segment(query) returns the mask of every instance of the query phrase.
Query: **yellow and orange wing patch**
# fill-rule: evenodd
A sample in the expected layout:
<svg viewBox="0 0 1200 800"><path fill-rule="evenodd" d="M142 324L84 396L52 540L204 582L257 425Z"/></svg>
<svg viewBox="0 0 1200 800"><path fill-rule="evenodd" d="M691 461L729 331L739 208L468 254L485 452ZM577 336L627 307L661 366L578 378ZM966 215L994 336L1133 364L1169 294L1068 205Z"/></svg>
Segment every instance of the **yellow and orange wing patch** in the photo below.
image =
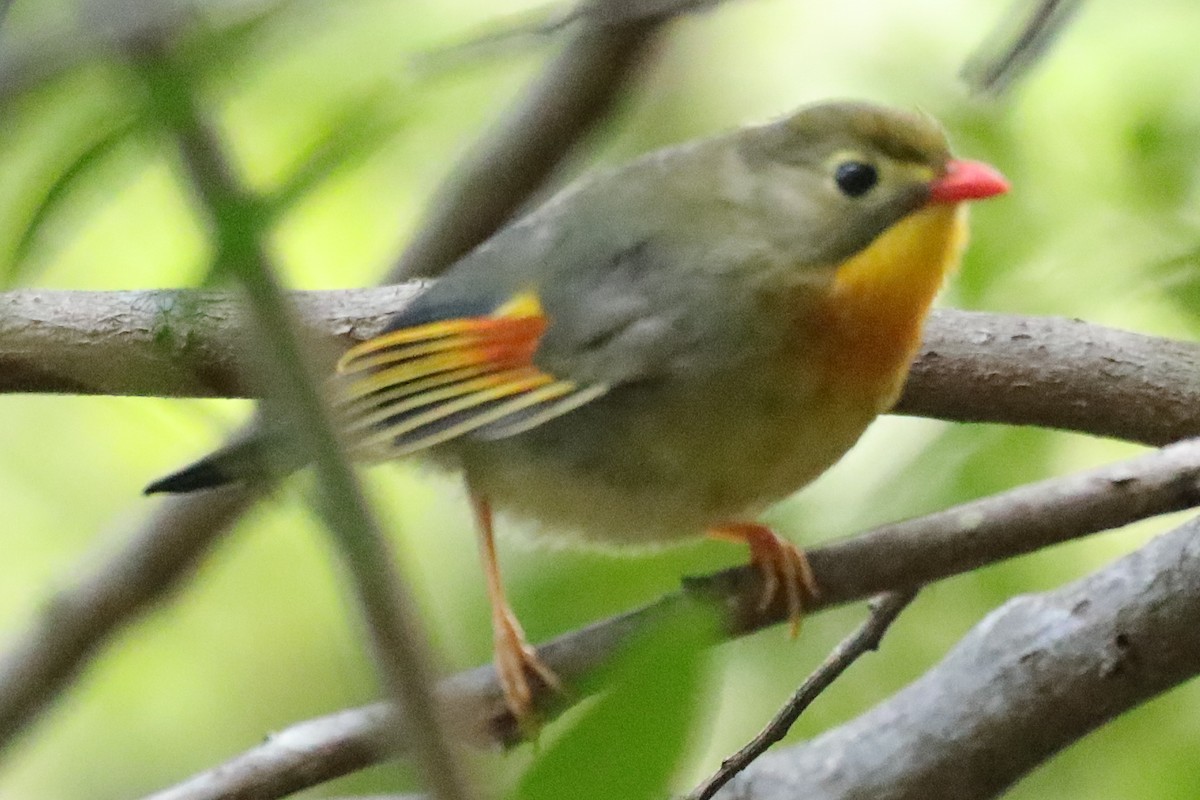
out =
<svg viewBox="0 0 1200 800"><path fill-rule="evenodd" d="M403 455L470 433L481 438L501 438L525 431L604 394L607 386L581 386L543 372L534 365L533 358L548 323L535 294L519 294L489 316L447 319L384 333L349 350L338 363L338 373L344 379L341 411L352 447L393 456Z"/></svg>

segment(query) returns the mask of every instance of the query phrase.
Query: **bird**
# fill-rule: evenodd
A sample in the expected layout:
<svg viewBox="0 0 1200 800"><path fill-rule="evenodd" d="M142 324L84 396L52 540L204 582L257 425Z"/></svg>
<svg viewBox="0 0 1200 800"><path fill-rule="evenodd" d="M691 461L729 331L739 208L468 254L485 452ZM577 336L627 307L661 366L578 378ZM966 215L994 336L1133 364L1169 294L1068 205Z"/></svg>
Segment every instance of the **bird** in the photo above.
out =
<svg viewBox="0 0 1200 800"><path fill-rule="evenodd" d="M926 114L859 101L827 101L805 107L781 119L649 153L627 164L579 178L469 252L389 321L383 332L348 349L337 364L335 414L351 455L366 462L411 456L462 474L468 491L491 609L495 666L507 705L518 720L533 720L535 692L561 683L529 643L505 595L495 545L494 510L535 523L535 535L609 546L667 543L702 535L745 543L762 578L761 605L784 602L794 630L818 587L801 549L756 520L761 510L801 489L843 457L876 417L894 404L919 346L923 322L944 281L958 266L966 244L966 203L1007 193L1008 181L989 164L952 157L943 128ZM265 476L269 442L253 439L233 445L148 486L147 493L193 491Z"/></svg>

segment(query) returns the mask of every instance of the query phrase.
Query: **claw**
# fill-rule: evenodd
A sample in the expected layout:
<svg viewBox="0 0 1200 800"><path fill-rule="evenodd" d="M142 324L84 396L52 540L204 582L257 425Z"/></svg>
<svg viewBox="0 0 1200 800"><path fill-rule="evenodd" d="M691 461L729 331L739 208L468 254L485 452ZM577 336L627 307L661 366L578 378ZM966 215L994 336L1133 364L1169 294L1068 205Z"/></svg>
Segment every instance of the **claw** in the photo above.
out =
<svg viewBox="0 0 1200 800"><path fill-rule="evenodd" d="M710 530L710 536L726 540L744 542L749 546L752 563L761 574L763 587L757 608L759 612L764 612L776 602L782 589L788 614L790 636L794 638L798 635L806 604L819 595L819 590L807 559L802 551L790 542L781 538L765 526L753 523L727 523Z"/></svg>
<svg viewBox="0 0 1200 800"><path fill-rule="evenodd" d="M536 732L539 722L534 705L536 690L543 687L560 692L563 686L556 674L540 659L535 648L528 644L518 620L507 605L494 609L493 618L494 640L494 663L507 706L522 732L528 734Z"/></svg>

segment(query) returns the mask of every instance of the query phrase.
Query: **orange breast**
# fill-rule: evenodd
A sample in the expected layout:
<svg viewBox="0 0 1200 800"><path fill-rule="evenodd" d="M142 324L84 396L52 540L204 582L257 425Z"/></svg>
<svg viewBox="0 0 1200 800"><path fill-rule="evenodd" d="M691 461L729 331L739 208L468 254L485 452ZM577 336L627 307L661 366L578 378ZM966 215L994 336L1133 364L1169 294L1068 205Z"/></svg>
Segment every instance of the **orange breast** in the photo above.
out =
<svg viewBox="0 0 1200 800"><path fill-rule="evenodd" d="M852 392L882 411L895 400L920 342L922 324L946 276L957 267L966 239L966 207L937 205L925 208L892 226L866 249L839 266L832 289L824 301L818 320L825 339L824 360L825 376L835 391Z"/></svg>

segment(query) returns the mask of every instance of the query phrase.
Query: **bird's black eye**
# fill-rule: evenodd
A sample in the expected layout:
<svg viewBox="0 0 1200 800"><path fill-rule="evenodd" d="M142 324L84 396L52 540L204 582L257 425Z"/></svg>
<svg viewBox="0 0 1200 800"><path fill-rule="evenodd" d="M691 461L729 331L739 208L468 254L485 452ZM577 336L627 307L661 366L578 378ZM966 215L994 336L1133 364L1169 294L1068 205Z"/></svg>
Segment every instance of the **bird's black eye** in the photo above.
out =
<svg viewBox="0 0 1200 800"><path fill-rule="evenodd" d="M878 183L878 173L875 167L870 164L857 161L846 161L837 166L834 175L835 181L842 192L853 198L862 197Z"/></svg>

